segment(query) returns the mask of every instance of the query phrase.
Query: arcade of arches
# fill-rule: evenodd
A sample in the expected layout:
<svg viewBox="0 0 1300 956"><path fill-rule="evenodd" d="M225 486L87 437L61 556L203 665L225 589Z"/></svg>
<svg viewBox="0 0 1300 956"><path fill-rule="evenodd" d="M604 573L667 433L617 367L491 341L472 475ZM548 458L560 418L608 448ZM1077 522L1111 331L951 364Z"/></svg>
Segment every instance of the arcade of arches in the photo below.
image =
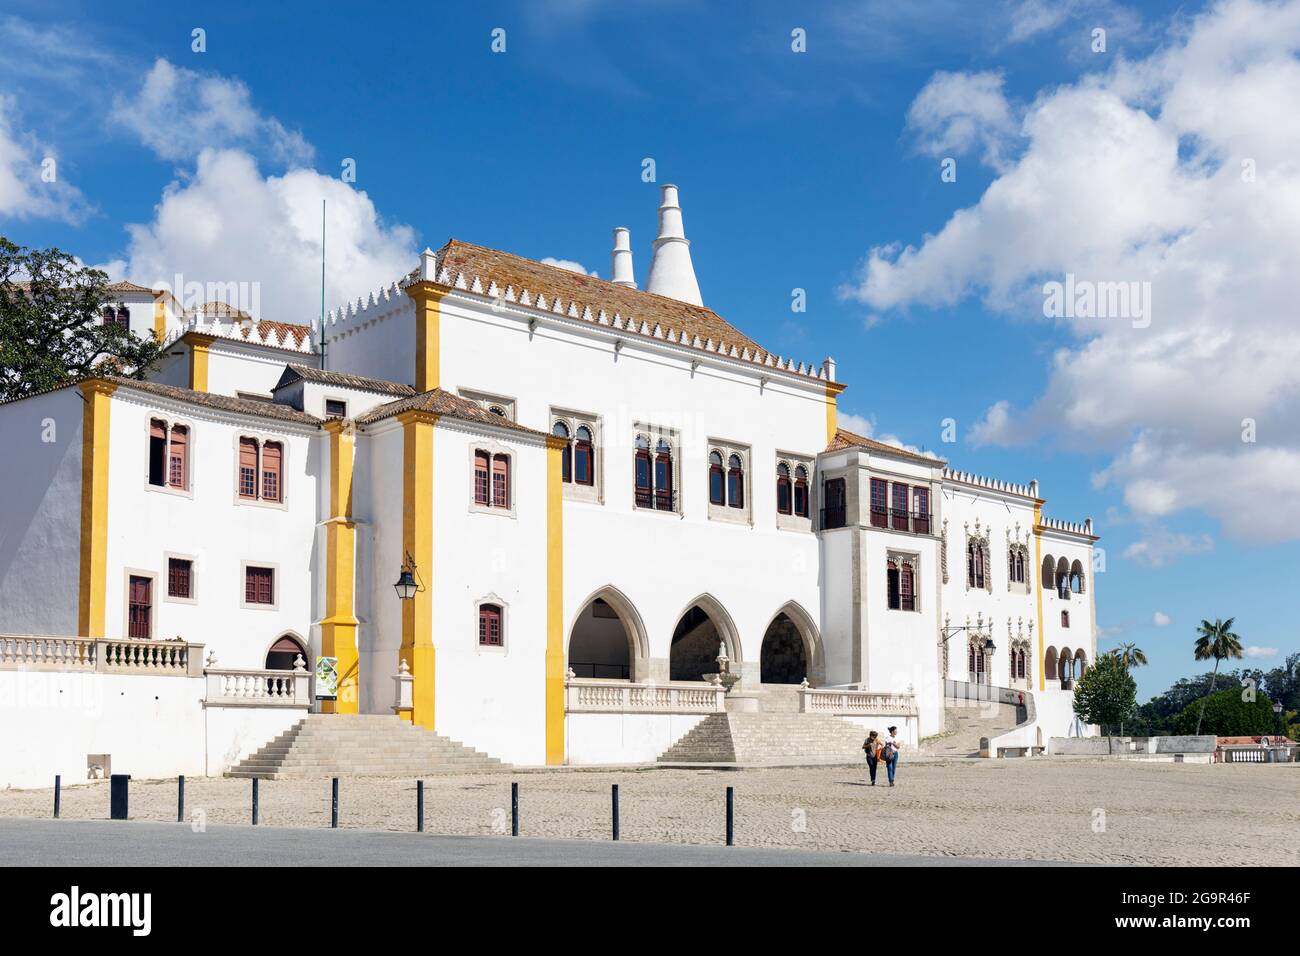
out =
<svg viewBox="0 0 1300 956"><path fill-rule="evenodd" d="M615 680L641 680L649 673L648 662L637 658L638 636L630 606L619 608L603 596L589 601L575 621L569 640L569 666L576 677ZM718 614L697 603L684 612L674 628L669 653L667 678L672 681L704 681L705 675L717 672L719 648L725 645L733 663L739 660L738 649L720 621ZM816 636L807 633L784 611L770 622L762 638L758 677L763 684L798 684L810 676L809 650ZM738 664L732 664L733 673L739 671Z"/></svg>

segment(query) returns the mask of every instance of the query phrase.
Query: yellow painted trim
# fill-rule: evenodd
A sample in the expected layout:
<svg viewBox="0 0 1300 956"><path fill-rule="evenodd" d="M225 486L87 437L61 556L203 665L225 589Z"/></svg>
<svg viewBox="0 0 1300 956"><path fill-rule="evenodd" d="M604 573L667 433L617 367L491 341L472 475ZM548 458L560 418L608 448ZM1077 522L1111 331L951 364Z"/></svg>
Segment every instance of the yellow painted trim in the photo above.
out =
<svg viewBox="0 0 1300 956"><path fill-rule="evenodd" d="M408 553L414 560L418 577L425 587L410 600L403 602L401 660L405 660L413 677L413 709L410 716L412 724L431 730L435 729L435 693L436 657L433 639L431 583L434 579L433 520L433 482L434 428L439 416L426 412L408 412L398 417L404 428L403 547L403 564Z"/></svg>
<svg viewBox="0 0 1300 956"><path fill-rule="evenodd" d="M338 700L322 702L325 713L359 713L359 665L357 641L358 620L355 616L354 590L356 528L352 516L352 494L355 448L355 434L343 421L333 420L323 425L330 437L330 516L326 524L326 564L325 617L321 622L322 656L337 657Z"/></svg>
<svg viewBox="0 0 1300 956"><path fill-rule="evenodd" d="M194 391L207 393L209 381L209 348L216 338L210 336L196 333L192 333L185 338L190 346L189 388Z"/></svg>
<svg viewBox="0 0 1300 956"><path fill-rule="evenodd" d="M1039 692L1045 691L1044 656L1044 631L1041 538L1040 532L1042 517L1042 502L1035 504L1034 517L1035 566L1032 572L1037 598L1037 615L1038 637L1037 665Z"/></svg>
<svg viewBox="0 0 1300 956"><path fill-rule="evenodd" d="M86 380L79 387L84 399L82 445L78 634L84 637L105 637L106 563L109 483L109 445L111 397L118 386L101 380Z"/></svg>
<svg viewBox="0 0 1300 956"><path fill-rule="evenodd" d="M166 333L166 315L165 304L161 294L158 294L154 302L154 327L153 331L155 340L160 343L165 339Z"/></svg>
<svg viewBox="0 0 1300 956"><path fill-rule="evenodd" d="M421 281L408 286L406 291L415 304L416 348L415 388L421 393L440 387L440 303L447 291L427 281Z"/></svg>
<svg viewBox="0 0 1300 956"><path fill-rule="evenodd" d="M826 442L828 447L833 441L837 430L837 399L840 389L835 389L835 383L827 383L826 394Z"/></svg>
<svg viewBox="0 0 1300 956"><path fill-rule="evenodd" d="M562 467L564 443L547 441L547 598L546 621L545 686L546 764L551 765L563 764L565 760L565 724L564 699L565 687L563 579L563 492Z"/></svg>

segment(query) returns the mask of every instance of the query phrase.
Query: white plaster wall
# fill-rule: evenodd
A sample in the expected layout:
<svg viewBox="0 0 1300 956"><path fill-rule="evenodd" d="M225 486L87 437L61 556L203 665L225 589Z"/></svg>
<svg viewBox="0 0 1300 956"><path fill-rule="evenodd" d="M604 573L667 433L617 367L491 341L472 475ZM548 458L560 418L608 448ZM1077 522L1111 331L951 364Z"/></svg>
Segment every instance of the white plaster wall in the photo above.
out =
<svg viewBox="0 0 1300 956"><path fill-rule="evenodd" d="M210 706L204 708L205 734L205 772L211 776L220 775L292 727L306 715L308 708L232 707Z"/></svg>
<svg viewBox="0 0 1300 956"><path fill-rule="evenodd" d="M704 719L704 715L636 714L568 714L565 719L566 735L566 762L573 765L591 765L653 762Z"/></svg>
<svg viewBox="0 0 1300 956"><path fill-rule="evenodd" d="M339 324L326 323L326 355L328 368L382 380L415 385L415 346L414 303L403 293L398 297L386 301L366 317L366 324L362 327L352 326L338 339Z"/></svg>
<svg viewBox="0 0 1300 956"><path fill-rule="evenodd" d="M860 534L856 529L846 528L823 532L820 536L820 575L822 586L821 614L822 636L825 652L827 686L845 685L855 680L852 668L854 631L853 584L854 572L852 558L854 536Z"/></svg>
<svg viewBox="0 0 1300 956"><path fill-rule="evenodd" d="M400 573L403 557L403 430L401 424L391 419L358 433L354 463L354 516L357 520L359 560L364 570L357 580L357 606L361 690L360 709L366 713L391 713L394 700L394 677L398 672L402 630L401 606L392 586ZM422 568L421 576L429 580ZM363 538L368 544L363 550Z"/></svg>
<svg viewBox="0 0 1300 956"><path fill-rule="evenodd" d="M112 397L105 631L108 637L126 636L127 577L131 573L154 573L154 636L159 639L180 636L214 650L222 667L261 668L270 644L287 632L307 640L313 621L311 574L316 555L317 491L321 478L320 433L309 427L215 412L187 403L175 403L122 386ZM241 435L281 441L285 447L283 507L243 503L237 497L237 441ZM147 482L149 420L156 416L191 426L190 492L181 494L155 488ZM241 607L244 583L243 562L277 567L276 608ZM194 601L186 604L166 597L167 556L190 557L194 562Z"/></svg>
<svg viewBox="0 0 1300 956"><path fill-rule="evenodd" d="M0 406L0 446L6 450L0 457L0 485L5 504L0 510L0 634L74 634L77 630L80 533L83 402L78 389L68 388Z"/></svg>
<svg viewBox="0 0 1300 956"><path fill-rule="evenodd" d="M234 396L239 392L270 397L289 362L314 364L315 356L253 345L246 345L218 338L209 348L208 369L208 393Z"/></svg>

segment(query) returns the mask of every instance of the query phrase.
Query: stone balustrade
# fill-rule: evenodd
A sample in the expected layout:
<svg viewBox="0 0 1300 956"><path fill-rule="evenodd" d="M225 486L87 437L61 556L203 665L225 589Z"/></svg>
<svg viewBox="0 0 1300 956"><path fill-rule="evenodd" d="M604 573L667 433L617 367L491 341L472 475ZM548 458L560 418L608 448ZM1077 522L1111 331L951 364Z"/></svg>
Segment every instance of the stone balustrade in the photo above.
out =
<svg viewBox="0 0 1300 956"><path fill-rule="evenodd" d="M59 671L167 676L197 677L202 675L203 645L177 640L108 639L41 635L0 635L0 670L21 671Z"/></svg>
<svg viewBox="0 0 1300 956"><path fill-rule="evenodd" d="M308 707L310 703L310 675L304 668L293 671L240 669L208 667L204 672L206 680L205 706L238 707Z"/></svg>
<svg viewBox="0 0 1300 956"><path fill-rule="evenodd" d="M817 713L841 716L859 715L908 717L918 713L914 694L874 692L803 686L799 692L801 713Z"/></svg>
<svg viewBox="0 0 1300 956"><path fill-rule="evenodd" d="M669 714L706 714L724 711L725 688L720 685L691 682L659 684L580 678L569 676L566 682L566 713L646 713Z"/></svg>

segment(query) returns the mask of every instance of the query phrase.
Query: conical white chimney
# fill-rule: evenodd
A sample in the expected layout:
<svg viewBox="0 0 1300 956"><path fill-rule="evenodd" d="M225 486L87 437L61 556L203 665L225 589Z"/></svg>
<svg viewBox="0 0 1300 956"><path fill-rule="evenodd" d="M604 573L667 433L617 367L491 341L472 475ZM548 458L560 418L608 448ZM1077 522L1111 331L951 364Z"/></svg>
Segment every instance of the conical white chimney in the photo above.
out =
<svg viewBox="0 0 1300 956"><path fill-rule="evenodd" d="M614 245L611 254L611 281L616 284L635 289L636 285L634 274L629 229L625 227L618 227L613 230Z"/></svg>
<svg viewBox="0 0 1300 956"><path fill-rule="evenodd" d="M703 305L690 254L689 243L685 237L677 186L669 184L662 186L658 236L653 245L653 255L646 286L647 291L697 305Z"/></svg>

